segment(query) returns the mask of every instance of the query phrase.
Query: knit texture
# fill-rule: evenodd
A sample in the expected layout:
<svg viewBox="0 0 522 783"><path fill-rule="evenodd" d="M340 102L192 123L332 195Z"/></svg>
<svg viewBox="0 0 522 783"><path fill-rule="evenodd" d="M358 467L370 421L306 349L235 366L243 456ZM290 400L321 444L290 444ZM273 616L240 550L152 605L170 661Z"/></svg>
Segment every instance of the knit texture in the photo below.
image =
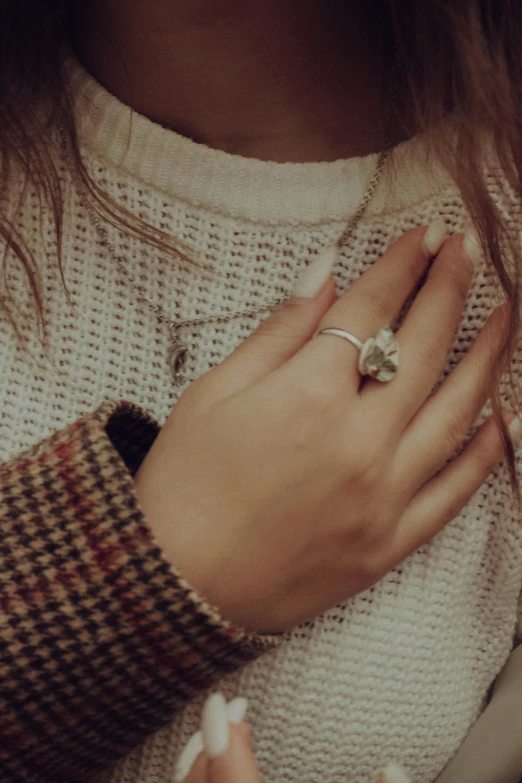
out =
<svg viewBox="0 0 522 783"><path fill-rule="evenodd" d="M91 414L108 400L129 400L138 419L138 409L162 426L184 387L174 388L167 363L168 330L138 298L140 292L172 318L187 319L253 307L289 292L298 273L326 246L333 244L358 206L378 156L326 163L285 164L247 159L205 147L135 115L75 65L71 81L84 160L93 178L128 210L188 243L217 277L182 263L109 226L108 237L129 275L122 274L99 239L66 172L68 214L64 242L65 276L75 309L69 308L53 269L52 229L44 214L42 240L36 200L28 199L18 218L39 260L45 284L47 321L50 325L51 361L47 360L28 326L22 326L33 348L32 362L20 352L8 324L0 320L0 403L2 412L0 458L17 466L20 453ZM283 635L284 643L246 665L239 644L226 660L240 667L216 678L218 649L201 648L201 690L167 667L152 681L139 718L118 692L118 673L112 693L122 725L106 732L106 755L117 764L94 780L99 783L171 783L176 757L198 725L208 688L204 683L207 661L214 681L227 697L246 695L257 760L265 783L372 783L390 760L402 764L416 783L432 782L458 748L485 705L489 689L513 647L522 582L521 527L512 503L505 461L496 468L455 519L445 529L372 588ZM461 230L468 220L458 191L444 172L426 158L422 137L399 146L369 208L333 271L341 294L406 230L442 217L450 231ZM93 525L115 537L122 517L144 532L122 463L113 469L114 450L97 448L98 460L90 469L90 485L80 485L87 506L104 499ZM186 385L227 357L265 316L261 314L183 330L189 349ZM500 296L495 276L485 265L478 269L437 388L467 352ZM114 631L107 614L94 615L92 634L108 635L134 666L127 619ZM514 232L522 228L520 205L508 204L493 170L488 183L500 210L508 211ZM173 655L179 640L171 603L157 608L156 627L163 636L171 629ZM143 542L141 565L169 579L159 552ZM22 306L28 306L24 274L12 264L9 287ZM73 688L92 688L92 674L78 667L71 675ZM38 502L31 504L33 517L59 529L62 512L40 515ZM128 722L134 748L121 760L118 739ZM81 619L83 598L69 592L67 611ZM65 490L57 476L51 483L61 510L66 506ZM23 630L35 640L40 616L38 612ZM468 440L492 411L488 403L469 432ZM165 587L174 602L180 601L179 578ZM127 553L138 545L132 535L117 547ZM147 643L133 630L140 662ZM134 587L137 602L150 594L142 583ZM156 677L156 665L150 656L143 676ZM27 580L35 578L37 562L26 562ZM192 699L182 710L171 691ZM128 582L137 572L123 554ZM82 531L71 508L67 524ZM169 709L173 720L156 731ZM64 549L64 563L78 558ZM514 362L518 375L522 357L517 353ZM37 526L28 518L29 539ZM97 687L114 669L93 681ZM28 662L24 677L33 676Z"/></svg>
<svg viewBox="0 0 522 783"><path fill-rule="evenodd" d="M2 511L2 543L0 549L1 622L0 765L3 780L24 783L88 781L156 728L161 727L197 693L221 676L279 643L281 636L249 634L223 621L166 562L135 500L132 478L160 428L154 420L131 403L110 401L0 467L0 507Z"/></svg>

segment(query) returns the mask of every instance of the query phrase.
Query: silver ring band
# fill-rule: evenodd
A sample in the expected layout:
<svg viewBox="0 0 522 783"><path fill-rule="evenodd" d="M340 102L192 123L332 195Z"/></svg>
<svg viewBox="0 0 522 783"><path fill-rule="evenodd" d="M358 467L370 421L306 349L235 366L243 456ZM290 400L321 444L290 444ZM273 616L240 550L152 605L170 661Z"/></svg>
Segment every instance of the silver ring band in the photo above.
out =
<svg viewBox="0 0 522 783"><path fill-rule="evenodd" d="M374 338L370 338L363 343L353 335L344 330L336 328L326 328L319 331L315 336L326 335L334 335L347 340L360 350L358 369L361 375L367 375L381 382L388 382L395 377L399 364L400 348L389 326L385 326L377 332Z"/></svg>
<svg viewBox="0 0 522 783"><path fill-rule="evenodd" d="M346 339L352 343L356 347L362 352L363 347L363 343L359 340L353 335L343 330L336 328L327 328L320 331L317 336L321 334L332 334Z"/></svg>

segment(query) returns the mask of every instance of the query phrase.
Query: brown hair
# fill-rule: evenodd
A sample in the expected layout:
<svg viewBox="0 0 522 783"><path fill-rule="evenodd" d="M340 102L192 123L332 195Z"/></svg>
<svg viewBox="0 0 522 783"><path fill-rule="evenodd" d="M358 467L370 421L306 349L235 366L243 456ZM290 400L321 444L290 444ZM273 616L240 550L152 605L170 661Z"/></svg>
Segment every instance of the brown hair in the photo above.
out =
<svg viewBox="0 0 522 783"><path fill-rule="evenodd" d="M431 146L455 180L510 307L509 334L496 362L489 391L493 412L502 435L513 490L520 511L521 503L513 447L501 415L500 385L507 370L512 393L514 389L511 360L517 345L516 336L520 323L520 252L505 205L519 214L522 188L522 4L517 0L389 0L366 0L375 31L375 42L385 61L384 73L393 73L403 104L413 107L416 127L428 135ZM88 177L79 154L70 99L64 88L63 57L70 40L73 9L80 0L4 0L0 12L0 193L11 195L17 188L19 204L30 185L39 193L41 207L52 214L57 241L54 254L68 303L72 305L64 280L61 251L63 207L62 185L55 157L47 141L49 127L59 122L66 131L77 174L81 179L95 208L104 219L146 239L155 246L175 252L185 263L194 263L189 247L140 221L110 199ZM4 198L0 212L0 235L5 242L3 279L6 295L0 298L0 305L20 341L25 343L11 306L17 309L9 294L8 262L14 259L23 266L34 300L38 335L45 347L47 338L38 263L19 231L12 199ZM498 167L486 171L484 159L484 140L490 138ZM492 191L496 188L505 203L501 209ZM516 410L521 410L515 393L512 399ZM445 121L451 112L452 123Z"/></svg>

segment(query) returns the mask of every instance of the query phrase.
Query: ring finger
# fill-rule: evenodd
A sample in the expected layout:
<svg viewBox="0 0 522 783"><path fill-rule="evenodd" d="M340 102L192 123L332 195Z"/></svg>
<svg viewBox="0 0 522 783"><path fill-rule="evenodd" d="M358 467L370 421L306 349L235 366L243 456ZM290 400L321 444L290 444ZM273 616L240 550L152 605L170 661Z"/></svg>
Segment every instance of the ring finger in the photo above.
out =
<svg viewBox="0 0 522 783"><path fill-rule="evenodd" d="M415 299L396 337L400 347L400 365L395 379L389 384L384 384L369 378L364 385L365 404L379 406L385 402L387 410L393 413L394 429L397 434L401 434L428 397L439 377L454 339L455 332L459 324L472 279L475 263L463 246L463 237L460 233L447 241L431 267L425 284Z"/></svg>
<svg viewBox="0 0 522 783"><path fill-rule="evenodd" d="M317 331L331 327L346 329L362 341L373 335L385 324L392 323L400 312L408 296L415 288L427 270L429 261L438 251L446 238L444 224L440 220L428 228L417 228L407 232L399 239L331 306L322 319ZM332 335L322 335L309 341L287 364L287 370L296 362L308 372L311 366L315 372L337 384L341 380L345 391L347 382L355 394L359 390L361 379L358 369L358 350L346 340Z"/></svg>

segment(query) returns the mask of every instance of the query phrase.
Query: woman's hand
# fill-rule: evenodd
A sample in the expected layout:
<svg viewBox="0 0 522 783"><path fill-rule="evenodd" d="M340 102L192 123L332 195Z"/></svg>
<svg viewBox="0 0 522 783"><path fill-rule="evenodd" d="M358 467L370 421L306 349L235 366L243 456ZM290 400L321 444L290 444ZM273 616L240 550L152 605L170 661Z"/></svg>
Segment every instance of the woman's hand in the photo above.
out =
<svg viewBox="0 0 522 783"><path fill-rule="evenodd" d="M175 781L186 783L263 783L254 755L251 742L252 734L249 725L243 720L247 704L246 699L235 699L227 705L221 693L211 695L204 704L202 719L202 729L193 736L180 756L177 767ZM392 763L384 771L376 783L411 783L403 770ZM351 778L347 771L346 782Z"/></svg>
<svg viewBox="0 0 522 783"><path fill-rule="evenodd" d="M502 440L493 417L487 421L455 459L446 467L487 400L489 379L506 327L506 304L496 309L464 358L431 398L461 317L473 273L473 238L456 235L445 242L439 228L438 249L432 245L438 226L433 227L426 247L423 227L407 232L335 302L335 284L325 268L319 294L292 300L266 320L224 362L191 384L174 408L135 477L138 500L168 558L193 587L231 621L258 632L283 632L370 587L453 519L503 456ZM405 301L426 273L432 255L435 260L396 337L401 349L398 375L388 384L359 376L358 349L334 335L313 338L317 329L335 327L347 330L363 341L399 316ZM307 270L308 279L321 271Z"/></svg>
<svg viewBox="0 0 522 783"><path fill-rule="evenodd" d="M247 704L246 699L235 699L227 705L222 694L218 693L210 696L205 703L203 710L201 731L196 733L189 742L178 760L175 781L186 783L263 783L253 752L251 742L251 730L247 723L243 720Z"/></svg>
<svg viewBox="0 0 522 783"><path fill-rule="evenodd" d="M204 750L199 754L188 776L184 779L182 783L263 783L253 753L250 738L251 731L246 723L242 722L238 725L230 725L230 742L226 752L218 758L210 759Z"/></svg>

